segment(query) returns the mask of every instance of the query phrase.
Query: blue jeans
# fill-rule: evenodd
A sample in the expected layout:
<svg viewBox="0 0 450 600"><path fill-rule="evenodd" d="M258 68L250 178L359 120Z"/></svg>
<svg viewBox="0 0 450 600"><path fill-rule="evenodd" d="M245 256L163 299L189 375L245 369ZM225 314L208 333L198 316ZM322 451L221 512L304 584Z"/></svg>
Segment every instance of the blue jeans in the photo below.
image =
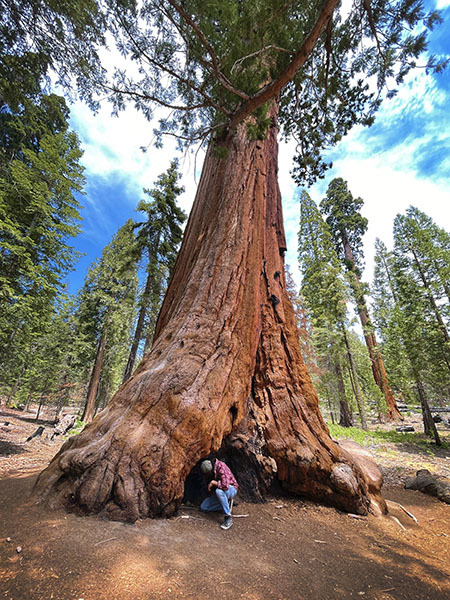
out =
<svg viewBox="0 0 450 600"><path fill-rule="evenodd" d="M236 495L237 491L234 486L230 485L228 490L223 490L216 488L213 494L204 499L200 507L201 510L206 512L213 511L218 511L223 510L226 516L230 516L231 512L230 513L229 501L233 499Z"/></svg>

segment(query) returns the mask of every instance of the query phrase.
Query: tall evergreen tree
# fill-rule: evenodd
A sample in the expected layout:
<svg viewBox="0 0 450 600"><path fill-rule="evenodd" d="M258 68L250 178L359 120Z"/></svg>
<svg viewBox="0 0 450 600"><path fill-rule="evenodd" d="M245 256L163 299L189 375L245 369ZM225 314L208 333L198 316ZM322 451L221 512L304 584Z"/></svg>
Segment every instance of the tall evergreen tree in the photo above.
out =
<svg viewBox="0 0 450 600"><path fill-rule="evenodd" d="M309 372L312 377L313 381L317 381L318 377L321 372L321 368L318 364L318 358L312 341L313 333L313 328L305 308L305 302L298 290L289 266L290 265L286 264L286 287L293 306L298 330L302 355Z"/></svg>
<svg viewBox="0 0 450 600"><path fill-rule="evenodd" d="M408 402L414 402L410 392L414 382L411 378L410 366L396 322L396 312L398 308L398 294L394 277L394 257L381 240L377 239L375 243L374 274L371 292L374 321L378 334L380 338L387 369L390 375L390 380L394 390Z"/></svg>
<svg viewBox="0 0 450 600"><path fill-rule="evenodd" d="M408 262L410 272L425 295L428 301L429 309L433 314L441 335L442 343L442 357L450 370L450 338L448 327L449 308L447 302L442 307L440 306L442 298L446 298L450 281L448 277L448 265L450 241L450 236L444 230L437 228L430 218L414 207L410 207L407 211L405 216L397 215L394 224L394 233L396 249Z"/></svg>
<svg viewBox="0 0 450 600"><path fill-rule="evenodd" d="M316 205L304 190L300 199L299 257L302 274L302 294L314 328L316 345L324 362L331 365L335 375L340 408L340 424L344 426L352 426L351 411L348 404L344 375L346 361L348 361L349 379L360 415L363 428L367 428L365 409L352 350L349 341L349 334L346 327L347 313L346 305L348 296L339 261L335 252L330 232Z"/></svg>
<svg viewBox="0 0 450 600"><path fill-rule="evenodd" d="M68 129L69 112L63 99L54 95L44 96L36 104L28 100L15 112L11 108L0 112L0 346L2 381L6 382L26 368L32 338L44 333L56 299L61 292L65 277L72 268L78 256L69 242L79 231L80 207L77 197L84 183L83 170L80 164L81 152L76 135Z"/></svg>
<svg viewBox="0 0 450 600"><path fill-rule="evenodd" d="M180 177L178 170L178 162L173 160L167 172L159 176L154 189L144 191L152 200L139 202L137 210L145 214L147 220L138 226L137 239L138 250L141 256L146 256L147 261L145 286L139 302L139 311L134 335L123 380L126 381L131 375L135 363L140 340L145 337L145 349L149 348L153 335L162 300L167 287L167 282L174 264L182 235L181 227L187 216L176 204L176 199L185 190L177 184Z"/></svg>
<svg viewBox="0 0 450 600"><path fill-rule="evenodd" d="M108 396L115 391L120 381L127 355L127 350L130 339L132 325L134 318L137 284L137 264L138 256L134 231L135 223L130 219L118 231L111 242L104 248L101 258L91 266L80 294L80 301L77 315L80 333L84 340L83 348L90 350L90 362L92 366L82 420L88 422L92 421L100 387Z"/></svg>
<svg viewBox="0 0 450 600"><path fill-rule="evenodd" d="M439 436L431 414L427 397L425 381L429 372L430 361L436 371L436 365L430 357L430 351L433 346L425 297L408 271L407 262L401 253L388 253L386 247L378 240L377 247L375 279L375 300L374 305L375 317L379 316L378 325L383 337L384 346L388 358L393 365L393 372L402 388L408 392L408 384L411 380L422 408L425 433L434 435L436 443L440 444Z"/></svg>
<svg viewBox="0 0 450 600"><path fill-rule="evenodd" d="M40 477L39 492L57 496L60 503L81 497L84 511L107 510L114 518L134 520L140 516L173 514L182 499L186 477L200 459L217 450L236 454L235 475L253 473L248 493L260 498L275 478L290 491L323 499L348 510L366 512L370 503L364 475L332 442L318 409L317 397L301 357L292 306L286 291L283 258L285 245L277 173L277 129L300 140L296 172L301 180L323 173L322 149L340 139L355 123L371 123L381 97L363 81L368 73L382 90L387 78L401 81L426 45L426 31L439 17L424 14L420 6L408 0L381 4L376 11L366 2L341 12L338 0L278 4L277 0L207 3L196 0L144 0L139 11L126 13L122 4L113 13L120 28L116 36L123 51L138 63L132 73L117 69L114 80L108 85L119 110L129 97L150 117L156 102L171 109L169 117L160 121L159 133L173 134L183 141L209 141L196 198L180 252L158 320L152 348L131 379L124 383L104 413ZM415 35L410 32L423 20L425 27ZM84 469L86 455L91 456L89 470Z"/></svg>
<svg viewBox="0 0 450 600"><path fill-rule="evenodd" d="M7 104L16 111L25 99L35 99L41 95L41 89L48 81L49 73L52 68L58 75L58 83L63 85L69 92L73 90L73 77L75 76L80 94L94 104L92 100L93 84L89 76L95 71L97 82L103 78L98 56L98 46L104 44L104 33L107 26L108 16L100 7L100 3L95 0L78 0L74 2L63 0L57 3L49 0L0 0L0 110Z"/></svg>
<svg viewBox="0 0 450 600"><path fill-rule="evenodd" d="M365 297L367 290L360 280L363 259L362 238L367 228L367 220L359 213L364 201L360 198L354 198L348 189L347 184L342 178L335 178L328 186L326 197L321 201L321 210L326 215L338 256L346 268L356 304L366 343L372 363L373 374L375 381L384 395L386 404L386 416L389 420L402 418L389 384L382 356L376 338L374 328L371 322Z"/></svg>

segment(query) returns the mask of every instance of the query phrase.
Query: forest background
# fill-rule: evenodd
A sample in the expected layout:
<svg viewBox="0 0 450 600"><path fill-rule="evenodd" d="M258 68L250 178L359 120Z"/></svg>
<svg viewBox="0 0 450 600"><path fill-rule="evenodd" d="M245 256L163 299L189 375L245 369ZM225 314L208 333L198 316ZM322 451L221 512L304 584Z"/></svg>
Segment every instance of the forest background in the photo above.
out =
<svg viewBox="0 0 450 600"><path fill-rule="evenodd" d="M134 250L125 245L136 229L129 219L142 222L143 217L135 212L140 201L146 197L143 188L154 190L160 175L166 171L176 154L175 145L166 140L164 150L152 147L152 125L139 113L128 107L116 118L111 115L111 106L105 100L95 115L80 101L70 105L70 128L77 133L83 154L78 160L84 168L85 186L78 182L79 189L74 198L81 204L82 231L68 242L81 254L67 277L67 288L63 294L79 294L77 299L64 296L57 297L57 312L64 320L48 328L51 313L42 313L32 335L17 354L15 349L3 365L2 394L18 405L32 401L59 406L70 400L83 404L83 399L92 393L92 370L102 346L102 326L88 332L88 322L108 323L108 294L116 303L121 290L105 288L102 282L101 261L93 264L103 254L107 273L108 261L118 263L119 255L130 256ZM450 222L450 195L447 185L450 150L448 102L450 91L450 76L448 70L433 74L419 68L409 74L398 95L383 104L372 128L355 127L346 138L326 154L326 159L333 162L333 167L325 173L325 178L310 188L309 193L317 203L322 199L331 180L336 177L342 177L355 197L359 196L365 201L360 213L369 221L364 240L366 270L362 279L369 282L372 277L375 238L379 238L391 249L394 217L412 205L427 214L440 226L448 230ZM119 313L110 317L114 331L109 340L109 357L103 365L103 379L93 398L98 407L103 406L121 381L138 314L137 300L145 281L145 267L139 257L135 257L136 270L128 273L126 280L120 282L126 292ZM280 146L281 154L279 179L283 197L288 247L286 261L290 266L295 280L300 284L298 261L299 198L301 191L288 175L295 144ZM202 151L179 156L179 168L182 173L176 193L180 207L188 213L193 198L202 160ZM430 34L429 54L448 55L448 18L450 7L445 0L436 3L445 22ZM85 320L73 338L71 315L77 311ZM48 356L53 353L68 369L55 362L47 373ZM11 349L16 342L17 327L8 332ZM92 305L83 302L90 294L94 286L97 294ZM121 60L115 55L105 59L113 62ZM168 270L174 257L168 256L166 266ZM35 359L31 368L29 358L37 352ZM108 246L114 236L116 246ZM109 270L109 282L114 279Z"/></svg>

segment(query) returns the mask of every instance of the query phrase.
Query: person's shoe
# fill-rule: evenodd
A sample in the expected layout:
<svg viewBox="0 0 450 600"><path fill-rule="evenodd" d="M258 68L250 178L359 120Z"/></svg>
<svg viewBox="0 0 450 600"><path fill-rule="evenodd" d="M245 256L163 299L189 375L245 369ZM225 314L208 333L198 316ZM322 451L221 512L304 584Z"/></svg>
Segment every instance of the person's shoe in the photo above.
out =
<svg viewBox="0 0 450 600"><path fill-rule="evenodd" d="M225 516L223 523L219 526L224 530L227 530L231 528L233 524L233 521L231 516Z"/></svg>

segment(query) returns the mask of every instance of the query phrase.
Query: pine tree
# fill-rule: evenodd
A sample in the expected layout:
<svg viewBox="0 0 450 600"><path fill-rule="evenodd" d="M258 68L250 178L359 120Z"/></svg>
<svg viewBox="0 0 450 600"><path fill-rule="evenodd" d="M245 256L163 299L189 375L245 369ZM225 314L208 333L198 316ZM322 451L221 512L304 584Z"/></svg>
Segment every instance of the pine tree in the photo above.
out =
<svg viewBox="0 0 450 600"><path fill-rule="evenodd" d="M150 347L162 300L164 296L182 236L181 226L186 219L186 215L176 204L176 199L185 190L177 184L180 177L178 170L178 162L174 160L165 174L160 175L153 190L143 190L152 200L140 202L136 209L146 215L146 221L138 225L137 240L138 250L141 256L146 255L147 261L145 286L139 303L140 307L133 340L123 380L124 382L130 377L133 370L140 341L145 336L145 350Z"/></svg>
<svg viewBox="0 0 450 600"><path fill-rule="evenodd" d="M298 330L302 355L309 372L312 377L313 381L316 381L322 371L318 364L318 358L312 341L313 333L313 328L305 308L305 302L298 290L289 266L290 265L286 264L286 287L293 306Z"/></svg>
<svg viewBox="0 0 450 600"><path fill-rule="evenodd" d="M381 240L376 239L375 246L375 260L373 283L371 287L371 292L374 321L380 338L387 369L390 375L390 380L395 391L407 401L412 402L411 389L414 384L408 359L397 327L396 314L398 307L398 296L396 290L396 284L393 278L393 264L394 258Z"/></svg>
<svg viewBox="0 0 450 600"><path fill-rule="evenodd" d="M76 135L68 129L68 110L63 99L54 95L44 96L36 103L26 100L18 111L7 110L0 113L0 347L2 382L18 389L13 380L28 368L30 348L35 344L34 339L45 333L48 320L52 318L54 304L63 287L65 278L79 256L69 244L70 238L79 233L80 207L77 197L84 183L80 162L81 152Z"/></svg>
<svg viewBox="0 0 450 600"><path fill-rule="evenodd" d="M51 69L58 74L58 83L72 94L75 75L80 94L95 107L92 95L94 85L90 77L95 71L95 78L97 82L102 80L102 72L98 57L98 46L104 44L104 33L107 26L108 17L95 0L77 0L77 2L51 2L47 0L0 0L0 111L6 103L14 110L18 109L25 99L35 100L40 96L42 87L47 85Z"/></svg>
<svg viewBox="0 0 450 600"><path fill-rule="evenodd" d="M326 197L321 201L321 210L326 215L337 253L347 272L367 346L372 363L373 376L378 386L384 395L386 404L386 418L391 419L402 419L388 381L383 359L380 352L375 335L374 328L369 315L366 300L367 287L360 281L363 257L362 244L362 238L367 228L367 220L359 213L364 201L360 198L354 198L347 187L347 183L341 178L335 178L328 186Z"/></svg>
<svg viewBox="0 0 450 600"><path fill-rule="evenodd" d="M449 237L443 230L439 230L429 218L414 207L410 207L405 216L397 215L394 224L394 233L396 249L408 262L410 272L427 298L430 310L433 314L441 335L442 345L441 343L442 358L450 370L450 337L445 317L448 316L448 304L442 310L439 305L441 299L446 296L446 287L448 290L448 281L446 274L448 267L447 259L450 255L445 250L445 246L449 247Z"/></svg>
<svg viewBox="0 0 450 600"><path fill-rule="evenodd" d="M80 299L77 315L83 352L89 351L88 365L92 366L82 420L88 422L92 421L98 399L99 387L108 398L115 390L120 382L126 358L134 317L137 283L137 265L138 255L134 231L135 223L130 219L118 231L111 242L104 248L101 258L90 267L83 287L80 293Z"/></svg>
<svg viewBox="0 0 450 600"><path fill-rule="evenodd" d="M418 287L408 271L408 264L401 252L397 250L396 255L387 252L386 247L378 239L377 246L375 288L375 316L379 315L378 325L382 334L386 353L393 365L393 371L404 391L413 386L422 407L425 434L434 434L436 444L440 444L440 439L431 415L426 394L425 380L429 372L430 360L430 350L433 346L431 338L428 313L424 295Z"/></svg>
<svg viewBox="0 0 450 600"><path fill-rule="evenodd" d="M363 428L367 428L365 410L352 351L349 342L349 336L346 325L347 315L346 307L348 295L341 271L341 267L334 249L330 232L316 205L304 190L300 199L299 259L302 273L302 292L308 312L311 318L315 334L313 338L324 363L331 365L336 378L335 388L338 394L340 409L340 424L347 427L352 425L351 411L348 402L344 374L348 360L348 375L358 408ZM328 385L328 398L331 390Z"/></svg>

